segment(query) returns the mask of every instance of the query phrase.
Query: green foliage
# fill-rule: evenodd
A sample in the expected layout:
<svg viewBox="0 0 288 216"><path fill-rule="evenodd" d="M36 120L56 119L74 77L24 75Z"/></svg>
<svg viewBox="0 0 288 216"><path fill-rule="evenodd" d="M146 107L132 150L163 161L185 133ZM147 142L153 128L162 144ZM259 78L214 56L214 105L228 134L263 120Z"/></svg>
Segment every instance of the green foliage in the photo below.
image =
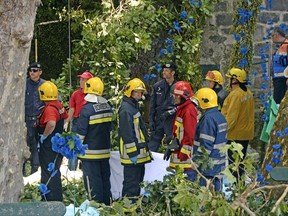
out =
<svg viewBox="0 0 288 216"><path fill-rule="evenodd" d="M37 186L32 184L30 185L31 184L26 184L24 188L24 192L23 193L20 197L20 199L19 197L20 202L32 202L41 201L41 195L40 191L39 191Z"/></svg>
<svg viewBox="0 0 288 216"><path fill-rule="evenodd" d="M230 56L229 68L236 67L240 67L238 66L242 59L246 57L248 62L246 66L242 68L247 72L249 72L249 68L250 69L253 56L253 36L255 32L256 24L258 20L259 11L259 7L262 3L262 0L255 0L253 1L237 1L236 9L240 8L244 9L253 13L252 17L244 24L242 25L237 22L241 17L235 12L233 18L233 24L234 22L233 28L230 30L235 33L239 36L243 34L246 35L240 39L241 40L235 42ZM246 45L245 46L245 47L249 47L248 53L244 55L240 53L241 45L242 44Z"/></svg>

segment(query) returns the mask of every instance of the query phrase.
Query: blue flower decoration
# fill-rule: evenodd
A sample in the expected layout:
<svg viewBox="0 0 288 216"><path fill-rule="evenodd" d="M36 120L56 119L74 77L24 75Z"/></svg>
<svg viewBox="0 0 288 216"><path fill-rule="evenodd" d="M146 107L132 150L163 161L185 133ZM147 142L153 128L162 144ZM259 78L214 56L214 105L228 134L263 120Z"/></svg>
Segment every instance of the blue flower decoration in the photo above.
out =
<svg viewBox="0 0 288 216"><path fill-rule="evenodd" d="M54 171L51 176L51 178L55 176L58 172L58 170L54 170Z"/></svg>
<svg viewBox="0 0 288 216"><path fill-rule="evenodd" d="M258 171L257 176L257 177L256 181L259 182L263 182L265 180L264 176L260 173Z"/></svg>
<svg viewBox="0 0 288 216"><path fill-rule="evenodd" d="M277 150L278 148L279 150L281 146L279 145L281 144L274 144L272 147Z"/></svg>
<svg viewBox="0 0 288 216"><path fill-rule="evenodd" d="M266 83L262 83L261 85L261 89L265 90L267 87L266 88Z"/></svg>
<svg viewBox="0 0 288 216"><path fill-rule="evenodd" d="M169 39L166 39L165 42L165 44L173 44L173 40Z"/></svg>
<svg viewBox="0 0 288 216"><path fill-rule="evenodd" d="M203 3L201 2L203 1L199 1L198 3L198 7L201 7Z"/></svg>
<svg viewBox="0 0 288 216"><path fill-rule="evenodd" d="M288 128L287 126L284 130L284 133L287 137L288 135Z"/></svg>
<svg viewBox="0 0 288 216"><path fill-rule="evenodd" d="M194 21L195 20L191 17L189 17L188 20L189 23L193 23Z"/></svg>
<svg viewBox="0 0 288 216"><path fill-rule="evenodd" d="M155 66L155 68L158 72L162 70L162 68L160 64L155 64L154 68Z"/></svg>
<svg viewBox="0 0 288 216"><path fill-rule="evenodd" d="M243 58L239 63L238 65L240 68L244 68L248 63L248 62L247 58Z"/></svg>
<svg viewBox="0 0 288 216"><path fill-rule="evenodd" d="M42 195L44 196L50 192L50 190L48 190L48 188L46 184L41 183L38 187Z"/></svg>
<svg viewBox="0 0 288 216"><path fill-rule="evenodd" d="M259 7L260 10L267 10L267 8L265 6L261 5Z"/></svg>
<svg viewBox="0 0 288 216"><path fill-rule="evenodd" d="M187 12L186 11L182 11L181 13L181 17L182 19L186 19L187 15Z"/></svg>
<svg viewBox="0 0 288 216"><path fill-rule="evenodd" d="M233 35L235 39L237 42L241 40L241 36L240 36L235 33L233 33Z"/></svg>
<svg viewBox="0 0 288 216"><path fill-rule="evenodd" d="M178 25L180 25L179 22L174 21L173 23L174 27L174 29L180 32L182 31L181 27Z"/></svg>
<svg viewBox="0 0 288 216"><path fill-rule="evenodd" d="M151 80L151 81L155 79L157 76L156 74L152 73L150 76L149 80Z"/></svg>
<svg viewBox="0 0 288 216"><path fill-rule="evenodd" d="M167 53L167 50L165 49L161 49L159 54L160 56Z"/></svg>
<svg viewBox="0 0 288 216"><path fill-rule="evenodd" d="M275 136L280 137L284 136L283 135L281 131L277 131L275 134Z"/></svg>
<svg viewBox="0 0 288 216"><path fill-rule="evenodd" d="M273 168L272 165L268 164L265 166L266 171L270 172Z"/></svg>
<svg viewBox="0 0 288 216"><path fill-rule="evenodd" d="M240 54L245 55L247 54L250 49L250 47L242 47L240 50Z"/></svg>
<svg viewBox="0 0 288 216"><path fill-rule="evenodd" d="M147 74L145 74L143 78L145 82L146 80L146 83L149 79L149 75Z"/></svg>
<svg viewBox="0 0 288 216"><path fill-rule="evenodd" d="M170 29L169 28L168 35L171 35L173 31L174 30Z"/></svg>
<svg viewBox="0 0 288 216"><path fill-rule="evenodd" d="M272 160L272 162L276 165L280 164L281 161L280 158L277 158L273 157Z"/></svg>
<svg viewBox="0 0 288 216"><path fill-rule="evenodd" d="M51 162L48 164L48 166L47 170L50 172L54 170L55 166L55 164Z"/></svg>

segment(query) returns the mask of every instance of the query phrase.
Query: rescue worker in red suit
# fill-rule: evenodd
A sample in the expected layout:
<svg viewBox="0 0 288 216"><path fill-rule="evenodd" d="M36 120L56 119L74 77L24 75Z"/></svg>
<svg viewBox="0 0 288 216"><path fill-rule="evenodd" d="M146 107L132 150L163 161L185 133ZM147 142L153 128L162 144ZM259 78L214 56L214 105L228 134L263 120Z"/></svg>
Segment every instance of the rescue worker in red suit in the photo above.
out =
<svg viewBox="0 0 288 216"><path fill-rule="evenodd" d="M119 119L120 155L121 163L124 167L124 179L123 183L122 196L126 196L132 200L132 202L138 200L132 198L140 195L140 183L143 181L145 172L145 164L151 162L151 154L148 148L148 134L147 130L145 126L145 122L141 114L138 103L142 98L143 94L146 90L144 83L138 78L134 78L128 82L125 90L123 100L119 109L118 116L119 114Z"/></svg>
<svg viewBox="0 0 288 216"><path fill-rule="evenodd" d="M177 166L181 167L187 175L187 180L192 180L193 175L192 171L192 167L190 158L192 157L192 148L196 129L197 119L197 109L194 103L189 99L194 95L191 87L189 83L184 81L180 81L175 83L174 90L172 87L175 104L177 107L176 115L174 120L173 125L172 139L168 145L164 155L164 159L167 160L170 158L170 167L174 169Z"/></svg>
<svg viewBox="0 0 288 216"><path fill-rule="evenodd" d="M85 156L78 155L79 160L81 158L84 184L86 190L88 193L88 182L90 187L91 198L96 201L108 205L110 205L112 194L111 196L110 171L109 161L111 144L110 135L112 128L112 117L113 113L111 107L106 99L102 97L104 85L99 77L95 77L88 80L85 84L84 93L87 94L84 99L88 102L83 107L80 113L76 126L77 130L76 131L85 144L88 144L88 148L85 152Z"/></svg>
<svg viewBox="0 0 288 216"><path fill-rule="evenodd" d="M49 81L45 81L38 89L41 100L45 102L45 106L42 111L38 118L38 123L37 127L40 139L39 140L40 146L39 157L41 169L41 183L46 184L48 183L47 187L50 192L43 196L43 200L50 201L63 201L62 186L60 168L62 161L63 156L53 151L52 148L51 138L57 133L63 133L64 120L69 116L63 106L58 100L58 90L55 84ZM47 170L49 163L54 163L55 165L54 169L51 171ZM55 176L54 176L49 180L51 174L54 170L58 170Z"/></svg>
<svg viewBox="0 0 288 216"><path fill-rule="evenodd" d="M86 101L84 98L86 95L84 92L84 87L87 80L93 77L93 76L90 72L86 71L79 75L78 76L80 79L80 89L77 90L72 93L69 104L68 118L65 121L64 126L64 130L67 131L69 122L72 120L72 131L76 131L76 128L77 122L80 112ZM76 170L78 164L78 160L76 159L69 159L68 164L69 171L70 170Z"/></svg>

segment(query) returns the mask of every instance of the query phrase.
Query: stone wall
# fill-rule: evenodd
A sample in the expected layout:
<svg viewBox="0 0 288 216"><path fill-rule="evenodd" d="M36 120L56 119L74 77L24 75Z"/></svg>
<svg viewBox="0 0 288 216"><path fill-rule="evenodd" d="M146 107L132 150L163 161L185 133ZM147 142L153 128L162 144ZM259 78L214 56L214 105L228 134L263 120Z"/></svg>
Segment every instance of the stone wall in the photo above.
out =
<svg viewBox="0 0 288 216"><path fill-rule="evenodd" d="M232 30L231 32L233 12L235 8L235 1L225 1L227 2L222 2L216 5L215 10L211 18L205 27L201 46L201 58L200 65L217 65L220 69L223 75L228 72L228 67L231 49L235 41ZM269 48L265 53L271 56L275 48L270 39L263 40L263 38L267 36L267 32L272 26L266 23L273 18L273 25L276 26L282 23L286 23L288 26L288 11L286 6L288 6L288 0L276 0L272 2L272 7L269 11L265 10L261 11L254 36L254 53L253 64L249 72L249 79L252 85L250 87L255 96L256 108L255 137L254 141L252 142L252 146L259 146L263 149L264 144L259 139L259 138L263 123L261 119L262 113L261 111L262 103L259 97L260 93L267 93L272 87L270 82L267 82L267 90L261 89L261 85L264 81L262 77L263 70L260 65L261 59L258 53L259 49L268 43ZM266 65L270 74L270 60L267 59ZM268 8L268 4L266 0L263 0L262 5Z"/></svg>

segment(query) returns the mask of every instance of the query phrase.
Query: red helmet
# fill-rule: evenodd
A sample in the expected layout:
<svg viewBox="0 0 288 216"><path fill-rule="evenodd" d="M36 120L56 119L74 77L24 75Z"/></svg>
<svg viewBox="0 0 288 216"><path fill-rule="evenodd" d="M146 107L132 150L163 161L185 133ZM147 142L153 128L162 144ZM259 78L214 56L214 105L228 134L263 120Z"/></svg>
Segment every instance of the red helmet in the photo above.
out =
<svg viewBox="0 0 288 216"><path fill-rule="evenodd" d="M178 95L186 99L187 100L191 98L191 97L195 95L194 94L191 87L189 83L185 81L179 81L175 83L174 89L173 91L174 95Z"/></svg>

